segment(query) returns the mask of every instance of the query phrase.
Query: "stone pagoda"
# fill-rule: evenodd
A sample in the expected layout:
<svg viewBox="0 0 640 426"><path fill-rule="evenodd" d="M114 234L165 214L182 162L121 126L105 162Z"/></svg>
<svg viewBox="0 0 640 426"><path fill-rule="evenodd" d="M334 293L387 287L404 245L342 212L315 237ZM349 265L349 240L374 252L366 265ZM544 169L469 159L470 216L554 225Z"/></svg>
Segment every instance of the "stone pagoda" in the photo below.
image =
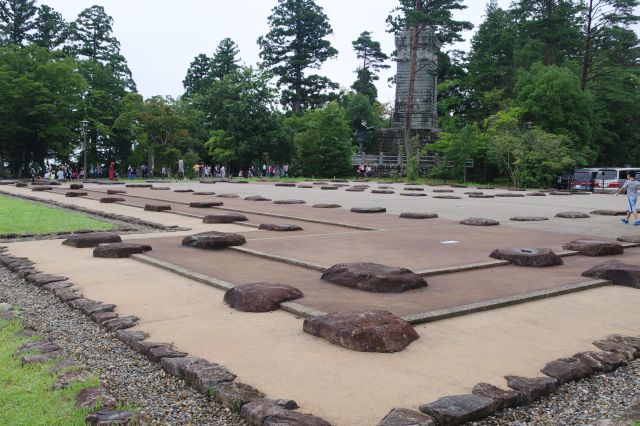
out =
<svg viewBox="0 0 640 426"><path fill-rule="evenodd" d="M434 141L438 131L437 116L437 68L438 64L437 53L442 45L431 30L425 29L421 33L418 39L417 54L417 71L414 88L414 93L411 130L412 138L417 134L420 147L429 142ZM398 33L395 38L397 67L395 105L391 128L381 129L380 142L380 150L388 155L397 155L399 145L404 143L404 131L408 92L411 69L411 31L407 30Z"/></svg>

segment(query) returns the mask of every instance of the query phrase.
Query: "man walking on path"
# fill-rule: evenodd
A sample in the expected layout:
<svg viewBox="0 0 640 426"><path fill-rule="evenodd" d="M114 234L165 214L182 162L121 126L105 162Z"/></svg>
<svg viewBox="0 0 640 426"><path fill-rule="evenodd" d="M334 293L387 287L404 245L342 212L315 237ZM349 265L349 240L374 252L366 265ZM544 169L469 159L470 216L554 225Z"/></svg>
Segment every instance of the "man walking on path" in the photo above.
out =
<svg viewBox="0 0 640 426"><path fill-rule="evenodd" d="M638 214L636 209L636 205L638 194L638 189L640 186L640 182L635 180L636 175L635 171L631 171L627 174L628 178L624 185L620 188L616 194L617 195L621 194L626 189L627 201L627 209L626 218L620 219L624 223L628 225L632 212L634 216L634 225L636 226L640 225L640 221L638 219Z"/></svg>

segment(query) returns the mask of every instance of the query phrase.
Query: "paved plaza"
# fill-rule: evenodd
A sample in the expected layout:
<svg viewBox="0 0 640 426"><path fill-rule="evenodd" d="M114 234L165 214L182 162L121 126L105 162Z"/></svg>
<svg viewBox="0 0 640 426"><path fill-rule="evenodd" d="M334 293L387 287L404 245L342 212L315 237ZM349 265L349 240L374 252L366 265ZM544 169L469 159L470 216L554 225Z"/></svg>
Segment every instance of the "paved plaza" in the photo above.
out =
<svg viewBox="0 0 640 426"><path fill-rule="evenodd" d="M365 182L326 190L326 184L308 182L294 186L276 186L271 183L153 183L157 189L111 185L85 184L86 197L66 198L67 184L42 192L31 192L31 188L1 187L2 192L136 217L185 230L125 235L123 241L151 245L152 251L126 259L93 258L92 250L62 246L59 239L5 243L12 255L30 258L40 271L67 276L86 298L116 304L118 314L139 316L137 328L150 334L150 339L175 344L181 351L225 365L242 380L274 398L294 398L304 410L337 425L374 425L396 406L413 409L444 396L469 393L474 385L483 381L505 388L504 375L542 377L541 368L551 360L594 349L590 342L611 334L640 335L637 308L640 303L639 290L581 276L582 272L611 258L640 266L640 247L626 243L624 254L608 258L583 256L563 249L564 244L580 238L615 240L622 235L640 235L640 228L622 224L618 217L590 213L596 210L622 210L625 200L609 194L533 196L521 191ZM303 332L304 317L365 309L384 309L411 322L420 337L403 351L389 354L354 352ZM323 282L321 274L336 263L370 262L410 269L427 280L429 286L400 293L372 293ZM301 290L305 297L282 305L282 309L268 313L238 312L223 302L224 288L265 281L291 285ZM563 258L563 265L544 268L519 267L488 257L494 249L515 247L550 248ZM181 245L184 236L212 231L242 234L247 242L243 246L214 251L201 250ZM229 224L205 224L202 219L207 215L232 212L245 215L248 221ZM303 229L292 233L257 229L261 224L293 224ZM498 226L469 226L458 223L472 216L500 221ZM124 190L121 203L105 204L99 200L111 189ZM418 220L398 217L403 212L436 213L438 218ZM355 207L385 207L387 213L359 214L349 211ZM589 218L571 219L555 217L560 212L589 213ZM206 208L191 207L191 202L223 202L221 206ZM169 205L171 210L164 212L144 211L146 205ZM528 222L510 220L519 216L545 217L549 220ZM358 184L370 186L361 193L345 190ZM495 198L471 198L466 192L479 192ZM281 200L302 200L305 204L275 204ZM312 207L320 203L341 205L330 209ZM262 196L270 201L247 201L247 196ZM378 194L370 192L381 187L394 193ZM460 197L453 199L434 198L442 195ZM400 195L419 193L427 196Z"/></svg>

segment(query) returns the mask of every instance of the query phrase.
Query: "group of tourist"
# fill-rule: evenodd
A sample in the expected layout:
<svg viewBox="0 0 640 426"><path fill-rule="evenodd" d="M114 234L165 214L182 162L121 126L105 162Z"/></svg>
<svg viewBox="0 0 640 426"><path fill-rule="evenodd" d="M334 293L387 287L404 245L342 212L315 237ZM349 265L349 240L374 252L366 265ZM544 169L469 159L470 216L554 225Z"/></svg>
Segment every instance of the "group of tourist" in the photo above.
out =
<svg viewBox="0 0 640 426"><path fill-rule="evenodd" d="M358 166L357 170L357 174L356 172L358 178L368 178L373 176L373 169L371 165L367 163L362 163Z"/></svg>
<svg viewBox="0 0 640 426"><path fill-rule="evenodd" d="M283 178L288 176L288 170L289 166L287 164L283 165L272 165L262 164L262 177L278 177Z"/></svg>
<svg viewBox="0 0 640 426"><path fill-rule="evenodd" d="M136 167L130 164L127 169L127 176L129 180L133 180L136 179L138 173ZM140 166L140 171L143 179L147 179L149 175L149 170L148 165L144 164Z"/></svg>

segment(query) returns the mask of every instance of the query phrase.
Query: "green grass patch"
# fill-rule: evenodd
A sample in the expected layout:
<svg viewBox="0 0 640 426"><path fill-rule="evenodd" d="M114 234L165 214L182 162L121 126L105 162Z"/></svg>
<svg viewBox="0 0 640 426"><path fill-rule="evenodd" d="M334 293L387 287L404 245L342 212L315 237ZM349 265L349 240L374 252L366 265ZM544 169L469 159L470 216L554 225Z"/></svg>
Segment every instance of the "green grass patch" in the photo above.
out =
<svg viewBox="0 0 640 426"><path fill-rule="evenodd" d="M55 377L47 372L52 363L22 367L18 358L13 357L14 351L22 344L32 340L27 338L18 338L13 335L21 329L21 323L17 321L0 321L0 425L85 425L84 420L89 411L85 409L80 409L75 406L75 395L85 388L99 385L98 379L92 379L82 383L77 383L63 390L51 390Z"/></svg>
<svg viewBox="0 0 640 426"><path fill-rule="evenodd" d="M46 234L60 232L73 232L81 229L96 230L110 230L114 228L114 224L97 220L82 214L54 208L6 196L0 196L0 234L12 233L21 234L25 233Z"/></svg>

